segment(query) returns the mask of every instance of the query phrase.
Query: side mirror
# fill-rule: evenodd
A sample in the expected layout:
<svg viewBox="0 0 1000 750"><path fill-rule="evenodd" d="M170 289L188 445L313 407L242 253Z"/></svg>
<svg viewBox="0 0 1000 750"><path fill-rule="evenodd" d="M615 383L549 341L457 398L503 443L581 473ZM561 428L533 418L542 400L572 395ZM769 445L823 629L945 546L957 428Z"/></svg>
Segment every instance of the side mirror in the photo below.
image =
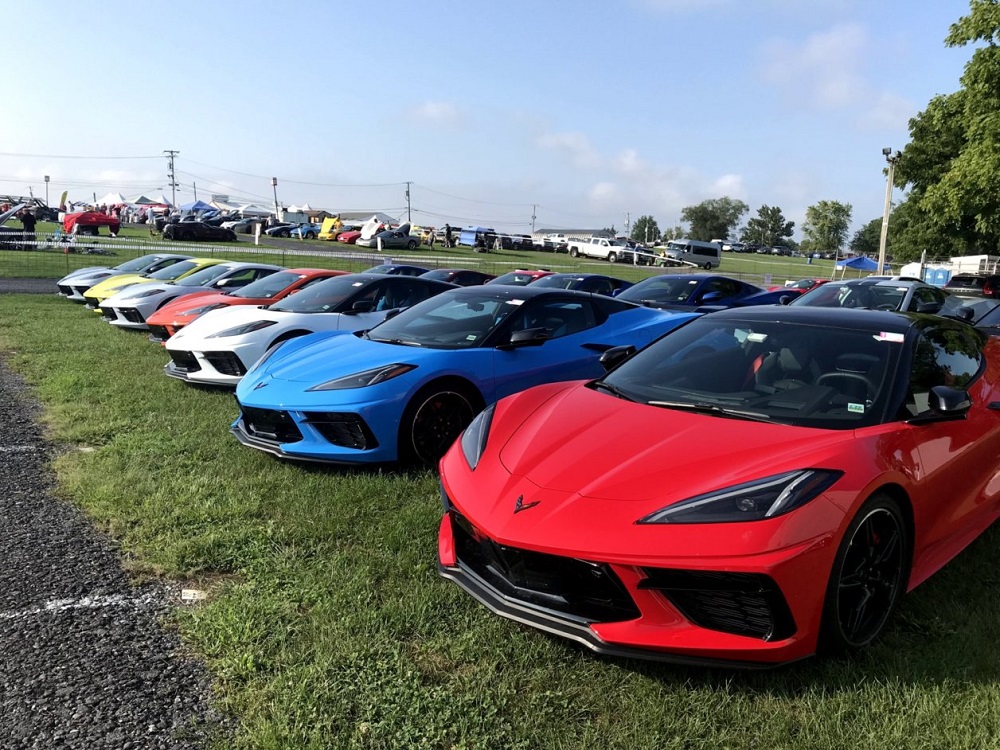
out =
<svg viewBox="0 0 1000 750"><path fill-rule="evenodd" d="M502 349L517 348L528 346L539 346L551 338L551 337L544 327L533 328L514 331L511 335L509 342L498 347Z"/></svg>
<svg viewBox="0 0 1000 750"><path fill-rule="evenodd" d="M710 291L702 294L699 300L698 300L700 304L710 304L717 301L722 299L723 295L717 291Z"/></svg>
<svg viewBox="0 0 1000 750"><path fill-rule="evenodd" d="M633 355L636 351L635 345L623 345L610 348L601 354L599 358L599 362L606 372L608 372Z"/></svg>
<svg viewBox="0 0 1000 750"><path fill-rule="evenodd" d="M786 305L790 304L793 299L793 295L789 295L781 295L779 299L779 305Z"/></svg>
<svg viewBox="0 0 1000 750"><path fill-rule="evenodd" d="M374 307L373 301L369 300L363 300L354 302L348 313L353 314L365 313L373 311Z"/></svg>
<svg viewBox="0 0 1000 750"><path fill-rule="evenodd" d="M921 302L916 305L915 312L924 313L935 314L939 312L942 306L942 302L932 301L928 301L924 302Z"/></svg>
<svg viewBox="0 0 1000 750"><path fill-rule="evenodd" d="M929 398L929 411L910 420L910 424L918 424L951 420L964 417L971 407L971 400L966 390L942 385L931 387Z"/></svg>

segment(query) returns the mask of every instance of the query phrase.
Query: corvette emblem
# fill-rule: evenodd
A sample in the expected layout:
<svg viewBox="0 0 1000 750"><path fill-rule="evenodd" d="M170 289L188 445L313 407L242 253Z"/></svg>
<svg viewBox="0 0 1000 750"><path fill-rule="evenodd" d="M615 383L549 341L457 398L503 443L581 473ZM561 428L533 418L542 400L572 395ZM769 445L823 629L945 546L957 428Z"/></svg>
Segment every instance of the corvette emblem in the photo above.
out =
<svg viewBox="0 0 1000 750"><path fill-rule="evenodd" d="M523 503L523 495L517 498L514 509L514 515L522 511L530 509L540 504L540 501L535 501L528 503Z"/></svg>

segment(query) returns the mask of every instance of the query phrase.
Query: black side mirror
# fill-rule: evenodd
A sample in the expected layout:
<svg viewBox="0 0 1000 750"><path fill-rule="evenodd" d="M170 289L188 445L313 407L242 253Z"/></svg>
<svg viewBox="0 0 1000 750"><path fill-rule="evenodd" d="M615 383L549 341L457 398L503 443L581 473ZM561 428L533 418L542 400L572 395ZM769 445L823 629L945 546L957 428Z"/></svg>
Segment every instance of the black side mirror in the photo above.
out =
<svg viewBox="0 0 1000 750"><path fill-rule="evenodd" d="M636 351L635 345L623 345L610 348L601 354L599 358L599 362L606 372L608 372L633 355Z"/></svg>
<svg viewBox="0 0 1000 750"><path fill-rule="evenodd" d="M509 342L498 347L502 349L518 348L528 346L539 346L551 338L546 328L542 327L533 328L514 331L511 335Z"/></svg>
<svg viewBox="0 0 1000 750"><path fill-rule="evenodd" d="M353 304L350 310L345 312L349 314L354 314L370 312L374 311L374 303L370 300L361 300L353 303Z"/></svg>
<svg viewBox="0 0 1000 750"><path fill-rule="evenodd" d="M793 295L789 295L781 295L779 299L779 305L789 305L793 299Z"/></svg>
<svg viewBox="0 0 1000 750"><path fill-rule="evenodd" d="M967 390L941 385L931 387L929 395L929 411L908 421L914 424L952 420L964 417L971 407L972 403Z"/></svg>

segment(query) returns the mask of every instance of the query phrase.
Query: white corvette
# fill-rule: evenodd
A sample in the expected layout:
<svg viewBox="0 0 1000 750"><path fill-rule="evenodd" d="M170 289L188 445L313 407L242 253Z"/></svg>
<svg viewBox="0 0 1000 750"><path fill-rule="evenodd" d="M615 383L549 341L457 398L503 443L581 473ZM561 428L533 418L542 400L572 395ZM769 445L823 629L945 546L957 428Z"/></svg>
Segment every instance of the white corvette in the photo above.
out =
<svg viewBox="0 0 1000 750"><path fill-rule="evenodd" d="M449 283L414 277L363 273L335 277L314 284L266 308L235 306L211 311L201 316L166 341L166 348L172 360L164 367L167 375L195 383L235 387L247 371L273 346L294 337L316 332L337 331L350 332L372 328L391 314L456 286Z"/></svg>
<svg viewBox="0 0 1000 750"><path fill-rule="evenodd" d="M124 274L149 274L182 260L189 259L190 255L158 253L141 256L113 267L90 267L75 270L61 279L57 283L58 294L76 302L82 303L86 302L83 294L92 286L112 277Z"/></svg>

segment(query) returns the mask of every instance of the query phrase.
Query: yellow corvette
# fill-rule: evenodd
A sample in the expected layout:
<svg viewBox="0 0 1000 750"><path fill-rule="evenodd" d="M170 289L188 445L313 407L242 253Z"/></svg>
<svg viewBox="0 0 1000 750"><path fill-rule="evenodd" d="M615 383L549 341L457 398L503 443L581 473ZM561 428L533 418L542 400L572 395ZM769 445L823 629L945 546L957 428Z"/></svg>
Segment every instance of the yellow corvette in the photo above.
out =
<svg viewBox="0 0 1000 750"><path fill-rule="evenodd" d="M183 278L204 268L225 262L221 259L205 258L195 258L183 260L159 270L149 275L137 274L126 274L112 277L89 288L84 295L86 307L99 312L100 304L126 287L136 284L156 282L172 282Z"/></svg>

